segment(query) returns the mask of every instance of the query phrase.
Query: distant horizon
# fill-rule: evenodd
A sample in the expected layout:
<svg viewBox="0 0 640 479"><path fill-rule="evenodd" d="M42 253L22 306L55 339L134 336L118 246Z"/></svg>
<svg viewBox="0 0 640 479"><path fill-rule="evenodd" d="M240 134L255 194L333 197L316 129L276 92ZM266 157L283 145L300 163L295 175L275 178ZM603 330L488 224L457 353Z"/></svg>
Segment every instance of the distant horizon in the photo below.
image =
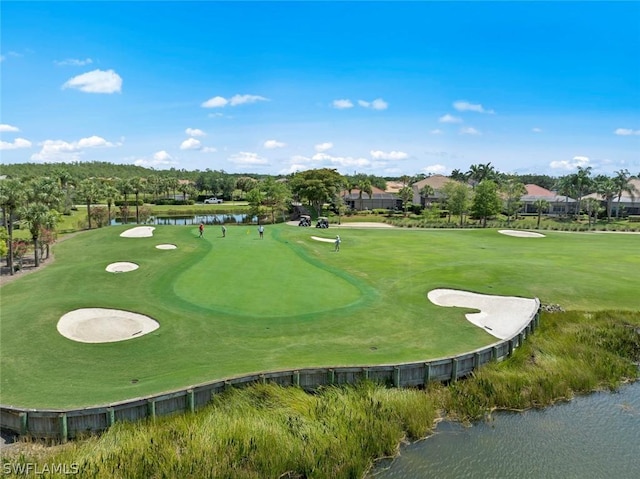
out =
<svg viewBox="0 0 640 479"><path fill-rule="evenodd" d="M634 176L640 171L640 2L170 2L8 2L2 2L0 60L1 79L0 164L98 162L140 166L160 171L180 168L189 171L222 170L231 174L283 175L315 168L333 168L345 176L357 173L382 177L467 171L470 165L490 163L502 173L560 176L575 173L578 167L591 167L593 176L627 169Z"/></svg>

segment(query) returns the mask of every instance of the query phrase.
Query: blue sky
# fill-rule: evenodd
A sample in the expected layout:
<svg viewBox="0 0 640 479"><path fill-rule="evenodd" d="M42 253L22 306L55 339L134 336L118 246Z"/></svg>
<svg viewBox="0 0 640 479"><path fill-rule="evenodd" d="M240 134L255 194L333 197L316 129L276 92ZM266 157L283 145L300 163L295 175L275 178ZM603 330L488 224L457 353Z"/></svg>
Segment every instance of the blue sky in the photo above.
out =
<svg viewBox="0 0 640 479"><path fill-rule="evenodd" d="M385 176L422 173L450 173L452 169L468 170L471 164L491 162L499 171L561 175L574 172L578 166L591 166L594 173L611 174L623 167L640 174L640 2L112 2L1 2L1 45L0 152L3 163L93 161L136 164L157 169L216 170L278 174L328 166L348 175L355 172Z"/></svg>

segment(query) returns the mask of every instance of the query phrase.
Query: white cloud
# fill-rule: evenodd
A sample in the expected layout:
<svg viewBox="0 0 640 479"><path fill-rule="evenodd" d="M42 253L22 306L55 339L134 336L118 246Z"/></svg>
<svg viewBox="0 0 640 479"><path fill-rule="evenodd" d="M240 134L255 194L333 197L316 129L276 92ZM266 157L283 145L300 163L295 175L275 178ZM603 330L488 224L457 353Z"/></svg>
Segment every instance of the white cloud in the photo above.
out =
<svg viewBox="0 0 640 479"><path fill-rule="evenodd" d="M366 168L371 166L372 164L371 160L364 158L356 158L348 156L347 157L335 156L322 152L317 152L312 157L296 156L292 157L293 162L297 164L315 163L314 167L317 167L319 163L336 168Z"/></svg>
<svg viewBox="0 0 640 479"><path fill-rule="evenodd" d="M77 89L84 92L93 93L120 93L122 86L122 78L113 70L109 70L105 71L97 69L96 70L79 75L68 80L62 87L63 89L70 88Z"/></svg>
<svg viewBox="0 0 640 479"><path fill-rule="evenodd" d="M249 152L240 152L229 157L228 160L233 163L240 165L264 165L268 164L268 160L266 158L262 157L255 153Z"/></svg>
<svg viewBox="0 0 640 479"><path fill-rule="evenodd" d="M371 108L375 110L384 110L388 108L388 103L383 100L384 99L379 98L374 100L371 104Z"/></svg>
<svg viewBox="0 0 640 479"><path fill-rule="evenodd" d="M18 132L20 131L19 128L12 125L6 124L0 124L0 132Z"/></svg>
<svg viewBox="0 0 640 479"><path fill-rule="evenodd" d="M30 141L22 138L17 138L12 142L0 141L0 150L11 150L25 148L29 148L33 145Z"/></svg>
<svg viewBox="0 0 640 479"><path fill-rule="evenodd" d="M217 152L217 148L213 147L204 147L200 150L205 153L210 153Z"/></svg>
<svg viewBox="0 0 640 479"><path fill-rule="evenodd" d="M59 66L83 66L94 63L93 62L92 58L87 58L83 60L79 59L67 59L60 61L54 61L55 64Z"/></svg>
<svg viewBox="0 0 640 479"><path fill-rule="evenodd" d="M178 164L168 152L167 153L164 149L153 154L153 156L151 160L144 158L138 159L133 162L136 166L149 167L165 166Z"/></svg>
<svg viewBox="0 0 640 479"><path fill-rule="evenodd" d="M535 133L541 133L543 130L541 128L535 127L530 130Z"/></svg>
<svg viewBox="0 0 640 479"><path fill-rule="evenodd" d="M590 158L583 156L576 156L571 160L552 161L549 166L553 169L572 170L576 169L578 167L587 167L590 162Z"/></svg>
<svg viewBox="0 0 640 479"><path fill-rule="evenodd" d="M636 130L624 128L617 128L614 133L617 135L624 136L636 135L640 135L640 130Z"/></svg>
<svg viewBox="0 0 640 479"><path fill-rule="evenodd" d="M440 174L444 174L448 169L447 167L441 164L433 164L435 165L430 165L425 167L421 170L425 172L425 173Z"/></svg>
<svg viewBox="0 0 640 479"><path fill-rule="evenodd" d="M444 133L443 130L439 129L435 129L430 131L430 134L435 135L440 135Z"/></svg>
<svg viewBox="0 0 640 479"><path fill-rule="evenodd" d="M461 128L459 133L461 134L468 135L476 135L476 136L481 134L478 130L472 127L463 127L465 128Z"/></svg>
<svg viewBox="0 0 640 479"><path fill-rule="evenodd" d="M334 100L332 103L333 107L337 109L348 109L353 107L354 106L351 100L347 99L337 99L339 100Z"/></svg>
<svg viewBox="0 0 640 479"><path fill-rule="evenodd" d="M459 100L453 103L453 107L458 111L471 111L480 113L495 114L494 110L487 110L480 104L472 104L466 101Z"/></svg>
<svg viewBox="0 0 640 479"><path fill-rule="evenodd" d="M358 104L362 107L366 108L370 108L376 110L384 110L388 108L388 103L383 100L384 99L379 98L377 99L376 99L371 102L362 100L358 100Z"/></svg>
<svg viewBox="0 0 640 479"><path fill-rule="evenodd" d="M462 119L458 117L453 116L449 114L446 114L442 116L437 120L441 123L462 123Z"/></svg>
<svg viewBox="0 0 640 479"><path fill-rule="evenodd" d="M269 101L269 99L261 96L255 95L246 94L242 95L237 94L229 99L227 99L221 96L215 96L201 104L202 107L207 108L220 108L224 107L228 105L233 106L250 103L254 103L260 101Z"/></svg>
<svg viewBox="0 0 640 479"><path fill-rule="evenodd" d="M276 140L268 140L264 142L263 147L266 149L271 149L282 148L286 146L286 143L280 142Z"/></svg>
<svg viewBox="0 0 640 479"><path fill-rule="evenodd" d="M329 142L323 142L325 143L316 144L315 146L315 150L318 152L322 152L326 151L330 149L334 146L333 143Z"/></svg>
<svg viewBox="0 0 640 479"><path fill-rule="evenodd" d="M262 96L245 94L243 95L235 94L229 101L230 106L235 106L248 103L254 103L260 101L268 101L268 99Z"/></svg>
<svg viewBox="0 0 640 479"><path fill-rule="evenodd" d="M409 155L407 153L400 151L394 151L386 152L378 150L370 150L371 157L377 160L400 160L407 159Z"/></svg>
<svg viewBox="0 0 640 479"><path fill-rule="evenodd" d="M206 136L205 132L199 129L187 128L185 131L185 132L188 136L195 137Z"/></svg>
<svg viewBox="0 0 640 479"><path fill-rule="evenodd" d="M200 141L194 138L190 138L186 140L185 140L181 143L180 148L182 150L197 150L201 148L202 146Z"/></svg>
<svg viewBox="0 0 640 479"><path fill-rule="evenodd" d="M220 108L225 106L228 104L228 100L220 96L215 96L206 101L201 104L202 107L207 108Z"/></svg>
<svg viewBox="0 0 640 479"><path fill-rule="evenodd" d="M34 161L50 162L61 161L78 161L85 150L95 148L105 148L119 146L119 144L115 144L108 141L101 137L95 136L83 138L77 141L69 142L62 140L47 140L38 144L42 146L41 152L32 155L31 158Z"/></svg>

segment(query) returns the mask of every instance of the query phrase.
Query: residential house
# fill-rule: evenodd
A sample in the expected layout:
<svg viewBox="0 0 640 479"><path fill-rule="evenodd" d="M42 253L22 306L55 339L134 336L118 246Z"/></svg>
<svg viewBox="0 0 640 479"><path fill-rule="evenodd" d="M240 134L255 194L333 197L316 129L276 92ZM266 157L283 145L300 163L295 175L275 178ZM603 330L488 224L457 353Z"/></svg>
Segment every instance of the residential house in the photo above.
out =
<svg viewBox="0 0 640 479"><path fill-rule="evenodd" d="M561 195L534 184L525 184L526 194L522 196L520 200L523 204L521 212L525 214L532 214L538 212L534 204L539 200L545 200L550 204L546 213L550 215L565 215L572 211L575 206L576 200L567 196Z"/></svg>
<svg viewBox="0 0 640 479"><path fill-rule="evenodd" d="M413 191L413 203L425 207L435 202L443 202L445 198L443 191L445 185L449 182L456 181L446 176L437 174L428 177L415 183L411 186ZM433 193L427 197L423 197L420 192L425 186L429 186L433 189Z"/></svg>
<svg viewBox="0 0 640 479"><path fill-rule="evenodd" d="M360 195L360 190L356 188L350 190L343 190L341 196L346 206L352 209L358 210L389 209L399 209L403 206L401 200L396 194L384 191L376 187L372 186L372 192L370 197L366 191Z"/></svg>
<svg viewBox="0 0 640 479"><path fill-rule="evenodd" d="M617 194L613 199L611 205L611 215L615 217L623 217L629 215L640 215L640 179L629 179L628 183L630 192L624 191L621 196L618 204ZM600 194L594 193L582 197L583 199L590 198L594 198L600 200L603 207L606 208L606 200L604 200ZM620 210L619 214L617 213L618 207Z"/></svg>

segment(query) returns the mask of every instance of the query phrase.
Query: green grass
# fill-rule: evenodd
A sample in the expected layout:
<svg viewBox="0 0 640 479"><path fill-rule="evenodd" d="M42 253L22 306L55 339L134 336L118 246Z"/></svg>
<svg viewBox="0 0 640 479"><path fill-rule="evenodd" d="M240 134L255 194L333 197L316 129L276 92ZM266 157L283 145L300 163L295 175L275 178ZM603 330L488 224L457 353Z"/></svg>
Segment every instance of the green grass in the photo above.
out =
<svg viewBox="0 0 640 479"><path fill-rule="evenodd" d="M207 228L204 239L198 239L195 227L158 226L152 238L119 238L126 227L112 227L86 232L55 246L56 262L1 288L1 403L27 407L69 407L99 404L180 388L202 382L259 371L296 367L381 364L420 360L464 352L495 342L494 338L465 320L461 309L436 307L425 298L428 291L438 287L457 288L481 293L539 297L542 302L558 303L568 309L588 311L611 310L638 311L639 237L634 235L548 233L545 239L514 238L498 234L495 230L438 231L434 230L341 230L342 252L334 253L332 244L312 241L310 235L333 236L336 231L267 225L264 241L259 240L256 227L230 226L224 240L217 228ZM107 344L81 344L58 335L55 324L63 313L82 307L101 307L129 310L151 316L162 325L156 332L133 340ZM116 274L106 273L105 266L116 261L134 261L141 266L135 272ZM157 250L155 244L176 243L178 250Z"/></svg>

